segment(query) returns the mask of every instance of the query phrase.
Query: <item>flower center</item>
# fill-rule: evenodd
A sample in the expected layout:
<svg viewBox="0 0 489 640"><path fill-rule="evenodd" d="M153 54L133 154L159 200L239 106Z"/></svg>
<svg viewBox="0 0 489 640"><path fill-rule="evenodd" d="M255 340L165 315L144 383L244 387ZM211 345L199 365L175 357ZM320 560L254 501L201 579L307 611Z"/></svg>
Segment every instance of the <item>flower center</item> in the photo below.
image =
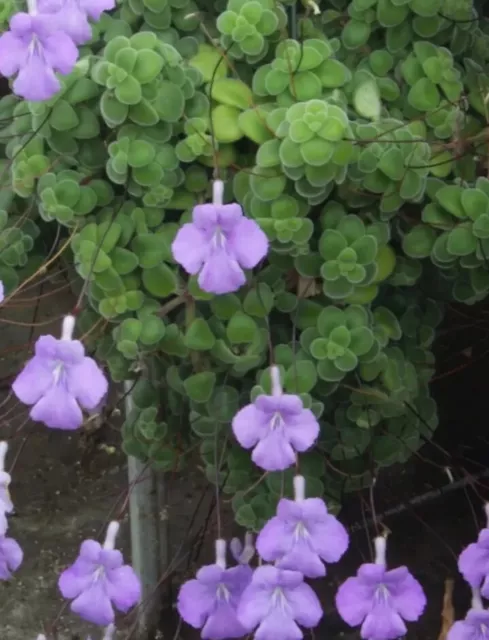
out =
<svg viewBox="0 0 489 640"><path fill-rule="evenodd" d="M380 584L377 589L375 593L375 597L377 604L386 605L390 597L390 594L387 588L384 584Z"/></svg>
<svg viewBox="0 0 489 640"><path fill-rule="evenodd" d="M218 600L223 600L227 602L230 598L230 593L228 589L223 583L219 583L216 592L216 596Z"/></svg>
<svg viewBox="0 0 489 640"><path fill-rule="evenodd" d="M221 227L218 226L215 231L213 235L211 243L213 248L218 249L224 249L226 244L226 238L221 228Z"/></svg>
<svg viewBox="0 0 489 640"><path fill-rule="evenodd" d="M302 521L301 521L296 524L293 535L294 541L296 541L301 538L305 538L309 536L309 534L306 527Z"/></svg>
<svg viewBox="0 0 489 640"><path fill-rule="evenodd" d="M54 368L53 373L53 380L55 385L58 384L63 373L63 363L59 361L57 361Z"/></svg>
<svg viewBox="0 0 489 640"><path fill-rule="evenodd" d="M280 587L276 587L272 593L271 600L271 607L281 609L284 613L288 608L288 603L283 591Z"/></svg>
<svg viewBox="0 0 489 640"><path fill-rule="evenodd" d="M42 44L40 43L37 35L32 33L31 42L28 48L28 55L29 59L36 56L40 58L43 63L44 61L44 56Z"/></svg>
<svg viewBox="0 0 489 640"><path fill-rule="evenodd" d="M280 428L283 424L283 420L281 414L277 411L273 416L270 422L270 429L273 430Z"/></svg>

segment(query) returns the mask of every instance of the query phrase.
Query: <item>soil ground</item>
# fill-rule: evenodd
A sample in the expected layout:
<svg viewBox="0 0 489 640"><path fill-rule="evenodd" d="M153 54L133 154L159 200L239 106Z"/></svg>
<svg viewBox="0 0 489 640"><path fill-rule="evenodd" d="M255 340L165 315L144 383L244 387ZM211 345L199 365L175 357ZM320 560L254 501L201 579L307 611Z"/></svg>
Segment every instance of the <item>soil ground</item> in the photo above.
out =
<svg viewBox="0 0 489 640"><path fill-rule="evenodd" d="M39 632L55 629L57 640L83 639L94 629L82 624L64 608L56 586L57 574L76 557L79 544L86 537L101 537L104 525L113 515L122 513L127 485L126 460L117 450L119 440L117 424L105 424L96 438L51 431L26 421L26 409L8 399L10 377L27 357L24 347L40 333L59 331L59 318L71 308L72 300L65 294L44 297L36 312L34 322L52 322L37 327L32 335L30 327L11 323L33 323L35 291L21 295L0 314L0 438L9 438L10 448L7 469L13 464L11 492L17 512L10 520L10 532L24 548L24 563L12 581L0 584L0 640L34 640ZM487 366L484 353L488 331L470 329L454 340L443 338L440 353L443 370L456 369L455 373L436 380L433 387L440 406L440 424L436 444L427 444L407 466L387 469L380 474L375 493L375 506L378 514L450 482L443 468L450 465L455 480L487 468L489 445L484 439L486 431ZM406 564L422 583L430 603L420 623L410 627L407 639L438 640L440 631L443 594L446 579L455 578L454 603L457 617L463 615L469 603L469 591L456 572L456 558L462 548L477 535L476 519L482 523L482 502L489 494L483 480L465 488L446 493L441 498L408 508L400 515L386 518L385 523L390 529L389 560L392 565ZM198 564L210 562L214 535L207 521L213 492L197 471L171 477L169 501L171 557L177 564L176 584L195 566L189 553L199 551ZM346 501L340 517L345 524L353 526L350 549L339 565L332 567L327 578L313 582L325 609L324 619L313 635L318 640L359 637L344 626L334 612L334 593L339 583L354 572L360 563L369 558L369 547L358 496L352 494ZM189 628L179 628L174 615L169 612L165 617L159 636L160 640L194 640L200 636ZM192 532L204 532L201 540L180 548L193 518ZM129 558L127 521L122 527L120 542ZM121 628L130 630L131 618L121 623ZM228 532L232 527L231 519L223 514ZM45 286L43 294L49 293L58 283ZM130 631L119 636L128 639ZM30 295L31 303L22 303ZM110 453L113 444L117 452Z"/></svg>

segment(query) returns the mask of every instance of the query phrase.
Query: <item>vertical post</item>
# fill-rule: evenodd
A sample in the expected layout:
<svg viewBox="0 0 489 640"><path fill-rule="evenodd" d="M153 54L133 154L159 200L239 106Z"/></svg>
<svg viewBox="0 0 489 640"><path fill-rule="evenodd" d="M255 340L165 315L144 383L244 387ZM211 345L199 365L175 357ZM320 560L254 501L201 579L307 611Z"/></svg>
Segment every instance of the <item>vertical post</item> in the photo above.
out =
<svg viewBox="0 0 489 640"><path fill-rule="evenodd" d="M137 637L146 640L157 626L162 605L161 591L158 586L161 573L166 569L168 558L167 547L168 543L167 528L167 519L160 517L160 502L165 489L164 485L163 474L159 474L148 468L146 464L129 455L128 460L128 476L130 491L129 505L132 560L133 568L140 578L142 586L142 602L139 608L137 621L138 633ZM134 407L131 391L133 387L133 381L124 382L126 418Z"/></svg>

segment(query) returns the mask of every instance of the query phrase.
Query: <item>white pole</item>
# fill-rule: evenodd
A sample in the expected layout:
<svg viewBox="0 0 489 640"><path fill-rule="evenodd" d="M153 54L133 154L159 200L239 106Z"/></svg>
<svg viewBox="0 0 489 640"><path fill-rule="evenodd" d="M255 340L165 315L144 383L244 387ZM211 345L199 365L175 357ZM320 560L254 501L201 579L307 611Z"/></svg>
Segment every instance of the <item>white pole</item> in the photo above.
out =
<svg viewBox="0 0 489 640"><path fill-rule="evenodd" d="M132 560L133 568L140 578L142 587L142 602L138 611L138 638L145 640L151 637L159 620L159 615L163 604L161 594L158 584L162 573L166 568L168 539L167 532L167 518L160 518L160 498L163 488L163 474L159 474L148 468L146 464L131 456L128 456L128 475L130 494L129 502ZM124 382L126 418L134 408L132 396L133 380Z"/></svg>

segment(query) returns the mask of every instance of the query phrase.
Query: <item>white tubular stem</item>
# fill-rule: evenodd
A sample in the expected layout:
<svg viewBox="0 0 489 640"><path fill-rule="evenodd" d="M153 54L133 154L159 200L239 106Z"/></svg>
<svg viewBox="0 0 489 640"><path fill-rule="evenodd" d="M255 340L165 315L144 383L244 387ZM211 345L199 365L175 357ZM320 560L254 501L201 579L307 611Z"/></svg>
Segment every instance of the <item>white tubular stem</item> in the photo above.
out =
<svg viewBox="0 0 489 640"><path fill-rule="evenodd" d="M1 441L0 444L0 471L4 471L5 470L5 466L6 456L8 449L8 443L5 441Z"/></svg>
<svg viewBox="0 0 489 640"><path fill-rule="evenodd" d="M116 521L111 521L108 526L103 548L107 550L113 550L115 547L116 538L120 527L119 523Z"/></svg>
<svg viewBox="0 0 489 640"><path fill-rule="evenodd" d="M72 340L74 332L75 326L76 321L74 316L68 315L63 319L62 327L61 340Z"/></svg>
<svg viewBox="0 0 489 640"><path fill-rule="evenodd" d="M224 184L222 180L215 180L213 184L213 204L217 206L223 205Z"/></svg>
<svg viewBox="0 0 489 640"><path fill-rule="evenodd" d="M386 538L383 536L379 536L374 539L375 555L375 564L386 566Z"/></svg>
<svg viewBox="0 0 489 640"><path fill-rule="evenodd" d="M280 377L280 369L276 366L272 366L270 369L270 374L272 386L272 396L278 396L282 395L282 387Z"/></svg>
<svg viewBox="0 0 489 640"><path fill-rule="evenodd" d="M479 610L483 610L483 604L480 591L478 588L472 588L472 592L471 607L473 609Z"/></svg>
<svg viewBox="0 0 489 640"><path fill-rule="evenodd" d="M105 629L104 634L102 640L113 640L116 628L114 624L111 624Z"/></svg>
<svg viewBox="0 0 489 640"><path fill-rule="evenodd" d="M295 500L296 502L303 501L305 497L306 482L304 476L300 475L296 475L293 480L294 494Z"/></svg>
<svg viewBox="0 0 489 640"><path fill-rule="evenodd" d="M216 564L222 568L222 569L226 569L226 541L223 539L217 539L215 542Z"/></svg>

